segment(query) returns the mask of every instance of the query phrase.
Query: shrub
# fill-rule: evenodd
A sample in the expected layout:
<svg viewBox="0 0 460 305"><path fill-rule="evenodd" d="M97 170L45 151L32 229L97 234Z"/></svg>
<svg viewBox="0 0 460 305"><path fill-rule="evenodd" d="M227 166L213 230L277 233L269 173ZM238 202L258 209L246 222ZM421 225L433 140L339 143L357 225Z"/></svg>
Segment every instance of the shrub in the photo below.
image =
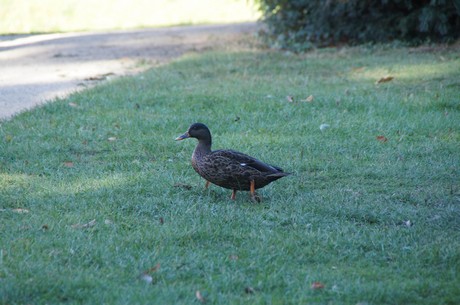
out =
<svg viewBox="0 0 460 305"><path fill-rule="evenodd" d="M460 0L258 0L264 16L264 21L267 25L267 35L270 39L272 44L282 48L301 49L308 48L312 43L322 46L344 42L349 43L378 42L386 42L394 40L403 40L413 42L430 41L446 41L455 39L460 36Z"/></svg>

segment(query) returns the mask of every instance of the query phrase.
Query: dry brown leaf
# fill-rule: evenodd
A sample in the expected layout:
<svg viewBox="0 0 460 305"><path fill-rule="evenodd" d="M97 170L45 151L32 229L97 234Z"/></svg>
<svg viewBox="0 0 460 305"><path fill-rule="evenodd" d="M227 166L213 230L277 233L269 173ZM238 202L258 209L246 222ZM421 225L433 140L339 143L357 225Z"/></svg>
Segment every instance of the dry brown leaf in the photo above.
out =
<svg viewBox="0 0 460 305"><path fill-rule="evenodd" d="M180 183L176 183L175 182L174 187L181 188L188 190L191 190L192 188L192 186L188 184Z"/></svg>
<svg viewBox="0 0 460 305"><path fill-rule="evenodd" d="M159 263L154 266L155 267L150 268L145 271L144 270L144 274L147 274L155 272L159 270L161 265Z"/></svg>
<svg viewBox="0 0 460 305"><path fill-rule="evenodd" d="M318 289L322 289L326 286L323 283L319 282L313 282L311 286L311 289L318 290Z"/></svg>
<svg viewBox="0 0 460 305"><path fill-rule="evenodd" d="M77 229L83 229L92 227L96 225L96 219L94 219L89 222L84 224L76 224L72 225L72 228Z"/></svg>
<svg viewBox="0 0 460 305"><path fill-rule="evenodd" d="M195 296L196 294L196 298L202 303L205 303L206 302L205 298L204 298L199 290L197 290Z"/></svg>
<svg viewBox="0 0 460 305"><path fill-rule="evenodd" d="M160 266L159 262L158 264L157 264L153 267L148 269L141 273L140 278L142 280L148 283L149 284L153 283L153 278L150 274L155 272L159 270Z"/></svg>
<svg viewBox="0 0 460 305"><path fill-rule="evenodd" d="M312 95L311 95L306 98L306 102L312 102L314 100L314 96Z"/></svg>
<svg viewBox="0 0 460 305"><path fill-rule="evenodd" d="M71 161L66 161L62 164L66 167L69 167L70 168L74 166L74 163Z"/></svg>
<svg viewBox="0 0 460 305"><path fill-rule="evenodd" d="M381 136L377 136L376 139L381 142L383 143L388 141L388 140L385 136L379 135Z"/></svg>
<svg viewBox="0 0 460 305"><path fill-rule="evenodd" d="M84 79L84 80L89 81L99 81L108 79L111 76L116 74L111 72L109 73L107 73L99 75L89 77Z"/></svg>
<svg viewBox="0 0 460 305"><path fill-rule="evenodd" d="M236 255L232 254L233 255L229 255L229 259L232 260L237 260L240 258Z"/></svg>
<svg viewBox="0 0 460 305"><path fill-rule="evenodd" d="M384 77L383 77L376 81L376 84L384 83L392 81L395 78L391 76L386 76Z"/></svg>

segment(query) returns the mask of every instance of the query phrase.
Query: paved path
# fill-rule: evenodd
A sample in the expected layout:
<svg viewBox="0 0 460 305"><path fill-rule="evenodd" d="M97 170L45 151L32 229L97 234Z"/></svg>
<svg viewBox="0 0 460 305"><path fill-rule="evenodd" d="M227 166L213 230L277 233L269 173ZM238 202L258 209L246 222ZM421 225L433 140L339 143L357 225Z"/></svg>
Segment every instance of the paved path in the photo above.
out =
<svg viewBox="0 0 460 305"><path fill-rule="evenodd" d="M19 112L58 97L62 97L91 85L109 75L124 75L136 73L150 66L167 62L188 52L207 50L216 46L224 44L245 34L255 31L257 27L255 23L245 23L243 24L177 27L129 31L53 34L26 36L0 37L0 119L8 118ZM148 65L139 65L146 61Z"/></svg>

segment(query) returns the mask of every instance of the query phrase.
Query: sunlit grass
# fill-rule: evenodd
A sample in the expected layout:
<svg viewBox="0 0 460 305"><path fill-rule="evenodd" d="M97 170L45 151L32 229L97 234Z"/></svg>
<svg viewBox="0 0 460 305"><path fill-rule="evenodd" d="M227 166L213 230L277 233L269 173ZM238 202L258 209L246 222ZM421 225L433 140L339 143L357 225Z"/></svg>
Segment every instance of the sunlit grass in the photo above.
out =
<svg viewBox="0 0 460 305"><path fill-rule="evenodd" d="M439 81L446 80L453 81L446 76L458 74L458 67L450 65L450 63L439 60L438 62L429 64L420 64L416 63L412 64L408 63L402 63L399 65L373 68L369 69L368 67L359 67L353 68L350 72L350 76L357 80L378 82L382 78L388 76L393 77L395 81L401 80L408 81L415 81L436 79L434 80ZM443 85L442 81L439 85Z"/></svg>
<svg viewBox="0 0 460 305"><path fill-rule="evenodd" d="M120 0L116 1L108 0L97 1L85 0L68 0L64 1L48 0L22 0L16 1L0 0L0 33L6 34L12 33L63 32L71 31L94 30L123 29L191 24L241 22L254 21L260 16L253 1L237 0L203 0L193 1L177 0L173 1L167 0Z"/></svg>

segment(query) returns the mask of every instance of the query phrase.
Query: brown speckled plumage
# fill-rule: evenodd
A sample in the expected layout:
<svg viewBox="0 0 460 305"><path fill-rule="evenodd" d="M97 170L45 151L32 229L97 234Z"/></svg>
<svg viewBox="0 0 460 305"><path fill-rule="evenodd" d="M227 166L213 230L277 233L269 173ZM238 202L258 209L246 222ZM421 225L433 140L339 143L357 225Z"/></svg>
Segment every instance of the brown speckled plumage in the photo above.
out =
<svg viewBox="0 0 460 305"><path fill-rule="evenodd" d="M281 168L267 164L248 155L232 150L211 150L212 140L211 134L208 128L203 123L194 123L189 127L188 131L175 140L181 140L192 137L197 139L198 143L192 156L192 165L195 171L207 181L222 187L233 190L231 199L235 199L236 191L251 191L251 199L259 201L255 194L255 189L259 189L276 180L289 175L289 173L285 173Z"/></svg>

